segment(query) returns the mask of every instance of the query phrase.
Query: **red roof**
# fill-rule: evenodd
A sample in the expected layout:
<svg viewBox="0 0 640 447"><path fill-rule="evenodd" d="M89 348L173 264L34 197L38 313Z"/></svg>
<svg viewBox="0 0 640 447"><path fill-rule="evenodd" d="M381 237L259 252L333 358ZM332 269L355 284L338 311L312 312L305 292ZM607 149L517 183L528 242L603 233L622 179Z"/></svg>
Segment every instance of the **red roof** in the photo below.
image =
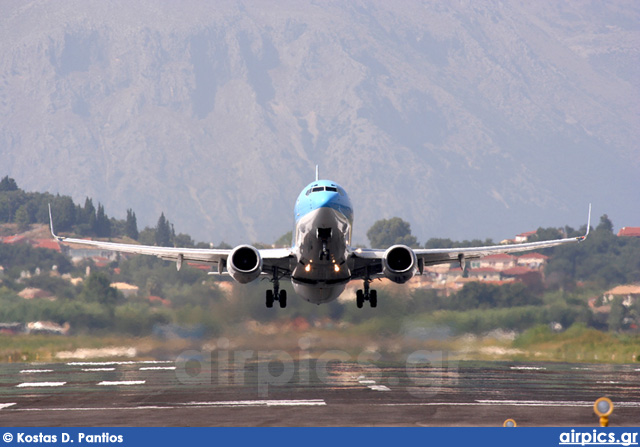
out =
<svg viewBox="0 0 640 447"><path fill-rule="evenodd" d="M632 237L640 237L640 227L624 227L622 228L621 228L618 234L618 236Z"/></svg>
<svg viewBox="0 0 640 447"><path fill-rule="evenodd" d="M520 266L516 266L518 267L513 267L503 271L502 274L509 276L518 276L532 273L532 270L526 267Z"/></svg>
<svg viewBox="0 0 640 447"><path fill-rule="evenodd" d="M171 306L171 302L169 300L156 296L150 295L148 298L149 301L153 303L159 303L166 307L170 307Z"/></svg>
<svg viewBox="0 0 640 447"><path fill-rule="evenodd" d="M46 238L48 239L36 239L32 241L32 246L36 248L42 248L54 250L59 252L61 251L59 243L55 240Z"/></svg>
<svg viewBox="0 0 640 447"><path fill-rule="evenodd" d="M25 235L18 235L10 236L2 238L2 242L6 244L12 244L22 242L24 242L26 239Z"/></svg>
<svg viewBox="0 0 640 447"><path fill-rule="evenodd" d="M485 268L474 268L469 270L469 275L473 274L492 273L496 274L501 273L497 270L492 268L487 268L489 267Z"/></svg>
<svg viewBox="0 0 640 447"><path fill-rule="evenodd" d="M549 257L538 253L529 253L531 254L527 254L520 256L519 255L519 259L536 259L545 260L549 259Z"/></svg>
<svg viewBox="0 0 640 447"><path fill-rule="evenodd" d="M516 235L516 237L528 237L533 235L537 233L537 231L528 231L530 232L526 232Z"/></svg>

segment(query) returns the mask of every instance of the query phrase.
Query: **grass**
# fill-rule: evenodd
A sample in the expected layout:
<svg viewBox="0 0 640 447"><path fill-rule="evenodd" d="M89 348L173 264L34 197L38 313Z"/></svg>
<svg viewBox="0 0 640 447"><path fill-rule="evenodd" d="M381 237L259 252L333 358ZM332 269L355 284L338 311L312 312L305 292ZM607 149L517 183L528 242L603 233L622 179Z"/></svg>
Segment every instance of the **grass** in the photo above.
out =
<svg viewBox="0 0 640 447"><path fill-rule="evenodd" d="M313 329L298 332L294 331L280 332L268 336L239 329L222 336L227 339L230 350L252 350L256 352L282 350L296 358L301 355L317 357L329 351L343 351L355 360L361 354L374 353L382 361L404 361L410 353L420 350L446 352L453 358L461 360L542 361L599 363L632 363L640 361L640 335L632 335L602 332L578 324L561 333L554 333L545 325L535 326L515 338L503 333L491 333L481 336L467 334L455 337L436 338L430 337L422 338L390 333L372 335L369 321L365 327L354 326L337 329ZM49 362L62 361L55 356L58 352L113 347L135 348L135 358L174 358L184 350L191 349L206 351L215 350L219 345L219 338L204 340L164 340L151 337L138 338L119 336L76 335L70 336L40 335L0 335L0 362Z"/></svg>

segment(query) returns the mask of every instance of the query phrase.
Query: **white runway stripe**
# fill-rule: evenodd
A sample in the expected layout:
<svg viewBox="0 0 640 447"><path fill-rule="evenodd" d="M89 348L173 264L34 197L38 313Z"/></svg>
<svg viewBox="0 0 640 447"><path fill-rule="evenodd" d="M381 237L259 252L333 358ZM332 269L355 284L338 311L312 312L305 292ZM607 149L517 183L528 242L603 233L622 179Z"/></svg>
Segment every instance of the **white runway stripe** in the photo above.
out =
<svg viewBox="0 0 640 447"><path fill-rule="evenodd" d="M59 411L98 411L100 412L112 410L137 410L160 409L173 409L177 407L173 406L135 406L133 407L81 407L59 408L19 408L14 411L31 411L36 412Z"/></svg>
<svg viewBox="0 0 640 447"><path fill-rule="evenodd" d="M115 371L115 368L111 367L113 368L85 368L81 369L81 371L86 372L102 372Z"/></svg>
<svg viewBox="0 0 640 447"><path fill-rule="evenodd" d="M519 406L523 407L532 406L536 407L540 406L555 407L593 407L594 402L584 401L528 401L506 400L478 400L473 402L425 402L403 403L398 403L380 404L383 406ZM640 408L640 402L614 402L614 406L618 408Z"/></svg>
<svg viewBox="0 0 640 447"><path fill-rule="evenodd" d="M146 383L146 381L144 380L140 380L136 381L103 381L98 383L97 385L102 386L120 386L141 385Z"/></svg>
<svg viewBox="0 0 640 447"><path fill-rule="evenodd" d="M17 385L16 387L22 388L23 387L56 387L63 386L68 382L28 382L26 383L22 383Z"/></svg>
<svg viewBox="0 0 640 447"><path fill-rule="evenodd" d="M203 406L226 407L236 407L269 406L323 406L327 403L322 399L314 399L310 400L255 400L233 401L194 402L190 402L181 405L190 406Z"/></svg>
<svg viewBox="0 0 640 447"><path fill-rule="evenodd" d="M15 403L0 403L0 409L7 408L11 406L13 406L17 404Z"/></svg>
<svg viewBox="0 0 640 447"><path fill-rule="evenodd" d="M145 361L117 361L95 362L69 362L65 364L72 366L102 366L125 365L148 364L162 364L175 363L172 361L166 361L150 360Z"/></svg>
<svg viewBox="0 0 640 447"><path fill-rule="evenodd" d="M138 369L141 371L160 370L174 370L177 368L174 366L169 366L165 367L142 367Z"/></svg>
<svg viewBox="0 0 640 447"><path fill-rule="evenodd" d="M384 385L370 385L368 388L375 391L391 391L391 389Z"/></svg>
<svg viewBox="0 0 640 447"><path fill-rule="evenodd" d="M21 370L20 372L21 374L40 373L45 373L54 372L54 370L48 369L32 369L30 370Z"/></svg>

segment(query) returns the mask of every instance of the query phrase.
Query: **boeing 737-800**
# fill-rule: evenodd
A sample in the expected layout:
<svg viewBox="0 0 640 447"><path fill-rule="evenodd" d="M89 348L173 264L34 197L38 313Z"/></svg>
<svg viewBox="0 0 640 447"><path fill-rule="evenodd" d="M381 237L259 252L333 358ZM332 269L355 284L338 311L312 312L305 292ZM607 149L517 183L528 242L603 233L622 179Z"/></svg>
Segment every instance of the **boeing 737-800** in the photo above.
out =
<svg viewBox="0 0 640 447"><path fill-rule="evenodd" d="M287 293L279 287L281 279L290 279L296 294L311 303L320 304L335 300L344 290L348 282L359 279L363 281L363 288L356 292L356 304L360 309L367 300L372 308L377 306L377 292L369 287L373 279L383 277L401 285L417 274L422 274L425 267L443 263L458 262L464 270L466 261L493 254L519 252L550 247L585 240L589 232L591 206L589 210L587 229L584 236L537 242L479 247L440 249L416 249L403 245L395 245L385 249L361 249L352 247L352 227L354 214L351 202L345 190L335 182L327 180L319 180L316 171L316 180L303 189L296 200L294 212L295 222L292 247L284 249L258 249L250 245L240 245L232 249L205 249L162 247L97 241L64 237L55 235L50 209L51 233L58 242L76 244L125 253L152 255L175 262L178 270L187 261L210 264L212 268L211 274L228 274L236 281L243 284L249 283L264 275L268 277L274 286L266 292L266 307L273 307L276 300L283 309L287 305Z"/></svg>

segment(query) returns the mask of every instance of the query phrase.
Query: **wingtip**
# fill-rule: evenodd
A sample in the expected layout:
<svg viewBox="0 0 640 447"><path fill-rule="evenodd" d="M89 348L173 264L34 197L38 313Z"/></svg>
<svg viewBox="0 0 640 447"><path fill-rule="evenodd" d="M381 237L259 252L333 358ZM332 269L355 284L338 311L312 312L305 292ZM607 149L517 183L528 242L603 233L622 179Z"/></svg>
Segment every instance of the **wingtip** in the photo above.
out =
<svg viewBox="0 0 640 447"><path fill-rule="evenodd" d="M591 225L591 215L592 205L590 202L588 210L588 220L586 228L586 232L584 236L577 237L578 241L582 241L586 240L589 234Z"/></svg>
<svg viewBox="0 0 640 447"><path fill-rule="evenodd" d="M64 239L62 238L57 236L54 231L52 213L51 206L50 202L48 205L49 217L50 223L49 221L50 227L50 231L53 238L59 241L61 241Z"/></svg>

